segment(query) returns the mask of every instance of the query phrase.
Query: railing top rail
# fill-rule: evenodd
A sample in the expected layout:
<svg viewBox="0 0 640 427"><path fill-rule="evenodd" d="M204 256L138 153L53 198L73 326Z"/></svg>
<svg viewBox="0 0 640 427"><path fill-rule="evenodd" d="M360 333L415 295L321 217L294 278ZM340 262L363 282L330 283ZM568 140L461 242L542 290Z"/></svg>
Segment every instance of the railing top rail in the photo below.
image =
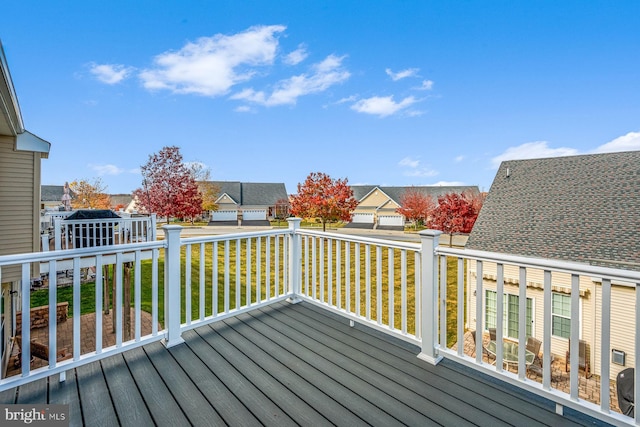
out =
<svg viewBox="0 0 640 427"><path fill-rule="evenodd" d="M152 219L149 217L134 217L136 218L128 217L122 217L118 218L103 218L81 219L74 219L58 218L57 220L61 222L61 224L72 224L95 223L102 223L125 222L147 222Z"/></svg>
<svg viewBox="0 0 640 427"><path fill-rule="evenodd" d="M156 241L100 246L90 247L75 249L70 249L42 252L37 252L20 254L4 255L0 256L0 266L13 265L24 262L45 262L53 260L68 259L76 257L89 257L99 255L129 252L140 251L162 248L166 246L166 241Z"/></svg>
<svg viewBox="0 0 640 427"><path fill-rule="evenodd" d="M267 230L251 232L245 232L214 235L207 235L180 239L182 244L194 244L203 243L250 238L257 237L262 237L280 235L287 235L292 232L288 229L281 229L277 230Z"/></svg>
<svg viewBox="0 0 640 427"><path fill-rule="evenodd" d="M522 256L467 249L449 248L438 246L436 252L441 255L447 255L481 261L518 265L519 266L543 270L551 270L570 274L589 275L593 277L604 278L618 282L622 285L629 282L629 286L640 286L640 271L635 271L596 266L584 263Z"/></svg>
<svg viewBox="0 0 640 427"><path fill-rule="evenodd" d="M325 237L345 241L360 243L371 244L400 249L412 250L417 252L421 251L421 245L417 243L407 242L377 238L373 238L351 235L318 231L314 230L298 229L296 234L320 237Z"/></svg>

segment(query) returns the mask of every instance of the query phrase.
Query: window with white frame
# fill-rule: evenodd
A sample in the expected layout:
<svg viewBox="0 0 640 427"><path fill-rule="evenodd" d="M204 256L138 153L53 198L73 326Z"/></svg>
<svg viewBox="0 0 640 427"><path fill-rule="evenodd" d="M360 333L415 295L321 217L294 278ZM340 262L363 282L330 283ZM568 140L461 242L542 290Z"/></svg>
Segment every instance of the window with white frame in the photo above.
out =
<svg viewBox="0 0 640 427"><path fill-rule="evenodd" d="M509 338L518 339L519 331L519 296L505 293L503 300L503 336ZM497 291L487 290L485 296L485 328L495 328L497 324ZM527 298L526 303L526 336L533 336L533 302L532 298Z"/></svg>
<svg viewBox="0 0 640 427"><path fill-rule="evenodd" d="M552 335L555 336L569 339L571 330L571 296L567 294L557 293L553 292L552 295Z"/></svg>

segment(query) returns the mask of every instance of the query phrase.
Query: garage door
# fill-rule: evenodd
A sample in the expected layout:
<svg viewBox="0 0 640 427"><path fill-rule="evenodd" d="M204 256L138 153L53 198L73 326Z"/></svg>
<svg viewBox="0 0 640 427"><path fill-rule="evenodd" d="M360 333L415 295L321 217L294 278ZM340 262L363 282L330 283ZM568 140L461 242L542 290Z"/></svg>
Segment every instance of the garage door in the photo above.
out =
<svg viewBox="0 0 640 427"><path fill-rule="evenodd" d="M352 216L352 222L355 223L373 224L374 220L374 215L369 213L354 213Z"/></svg>
<svg viewBox="0 0 640 427"><path fill-rule="evenodd" d="M244 221L255 220L266 220L267 218L265 209L259 209L255 210L243 210L243 219Z"/></svg>
<svg viewBox="0 0 640 427"><path fill-rule="evenodd" d="M404 224L404 219L402 216L396 215L388 215L384 216L380 215L382 216L378 216L379 224L381 226L403 226Z"/></svg>
<svg viewBox="0 0 640 427"><path fill-rule="evenodd" d="M212 221L236 221L237 219L237 210L222 210L220 211L214 211L212 217Z"/></svg>

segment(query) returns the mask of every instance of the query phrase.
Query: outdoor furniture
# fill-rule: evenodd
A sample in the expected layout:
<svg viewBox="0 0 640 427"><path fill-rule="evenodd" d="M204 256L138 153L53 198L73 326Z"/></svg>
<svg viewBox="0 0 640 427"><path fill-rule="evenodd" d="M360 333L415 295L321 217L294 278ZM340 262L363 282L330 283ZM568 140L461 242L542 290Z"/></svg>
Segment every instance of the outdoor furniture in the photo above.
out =
<svg viewBox="0 0 640 427"><path fill-rule="evenodd" d="M490 337L490 341L496 341L496 328L488 328Z"/></svg>
<svg viewBox="0 0 640 427"><path fill-rule="evenodd" d="M616 385L618 405L622 413L627 416L634 417L634 368L627 368L618 373L616 380Z"/></svg>
<svg viewBox="0 0 640 427"><path fill-rule="evenodd" d="M540 349L542 342L539 340L531 336L530 335L527 339L526 349L534 354L534 359L531 364L526 367L534 372L541 373L542 371L542 359L539 357Z"/></svg>
<svg viewBox="0 0 640 427"><path fill-rule="evenodd" d="M585 378L589 378L591 376L590 367L590 362L588 344L583 340L579 340L579 349L578 362L579 368L584 370L585 374ZM565 372L569 372L570 360L570 356L571 342L569 338L569 345L568 349L566 353L565 364Z"/></svg>
<svg viewBox="0 0 640 427"><path fill-rule="evenodd" d="M491 355L485 346L482 343L483 354L486 354L488 360L492 357L496 358L495 357L495 355ZM474 350L476 347L476 332L477 331L473 330L469 332L471 333L474 343ZM483 337L479 338L482 339L482 338Z"/></svg>
<svg viewBox="0 0 640 427"><path fill-rule="evenodd" d="M33 362L36 357L49 362L49 347L50 346L38 343L32 339L30 346L31 362ZM14 337L15 343L18 347L18 351L17 356L14 362L14 367L20 367L22 359L22 337L19 335ZM62 349L58 349L56 353L56 360L57 362L71 358L73 355L68 349L64 348Z"/></svg>
<svg viewBox="0 0 640 427"><path fill-rule="evenodd" d="M512 364L518 364L518 352L519 348L518 343L510 341L503 341L503 364L507 365ZM527 367L533 363L535 357L534 353L525 348L525 363ZM495 359L496 357L497 344L496 341L490 341L487 347L487 351L492 354Z"/></svg>

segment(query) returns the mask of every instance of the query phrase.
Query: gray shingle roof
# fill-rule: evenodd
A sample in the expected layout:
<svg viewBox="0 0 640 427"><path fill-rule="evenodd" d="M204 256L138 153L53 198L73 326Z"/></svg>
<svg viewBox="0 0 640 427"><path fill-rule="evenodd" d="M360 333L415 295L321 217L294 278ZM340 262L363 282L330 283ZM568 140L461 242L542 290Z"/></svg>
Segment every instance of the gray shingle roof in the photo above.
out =
<svg viewBox="0 0 640 427"><path fill-rule="evenodd" d="M44 202L61 201L64 193L64 185L41 185L41 201ZM70 190L71 197L74 198L75 194Z"/></svg>
<svg viewBox="0 0 640 427"><path fill-rule="evenodd" d="M640 151L527 160L506 161L501 164L466 246L472 249L581 262L597 265L640 271L640 240L637 235L640 230Z"/></svg>
<svg viewBox="0 0 640 427"><path fill-rule="evenodd" d="M288 197L284 183L243 183L236 181L211 181L220 189L218 197L226 193L239 205L250 206L256 205L261 206L273 206L280 199L287 199Z"/></svg>
<svg viewBox="0 0 640 427"><path fill-rule="evenodd" d="M366 185L351 185L354 196L359 202L375 188L379 189L389 196L393 200L400 205L400 201L403 194L408 190L414 190L430 196L436 201L437 197L449 193L461 193L465 191L472 191L477 193L479 191L477 186L388 186Z"/></svg>

